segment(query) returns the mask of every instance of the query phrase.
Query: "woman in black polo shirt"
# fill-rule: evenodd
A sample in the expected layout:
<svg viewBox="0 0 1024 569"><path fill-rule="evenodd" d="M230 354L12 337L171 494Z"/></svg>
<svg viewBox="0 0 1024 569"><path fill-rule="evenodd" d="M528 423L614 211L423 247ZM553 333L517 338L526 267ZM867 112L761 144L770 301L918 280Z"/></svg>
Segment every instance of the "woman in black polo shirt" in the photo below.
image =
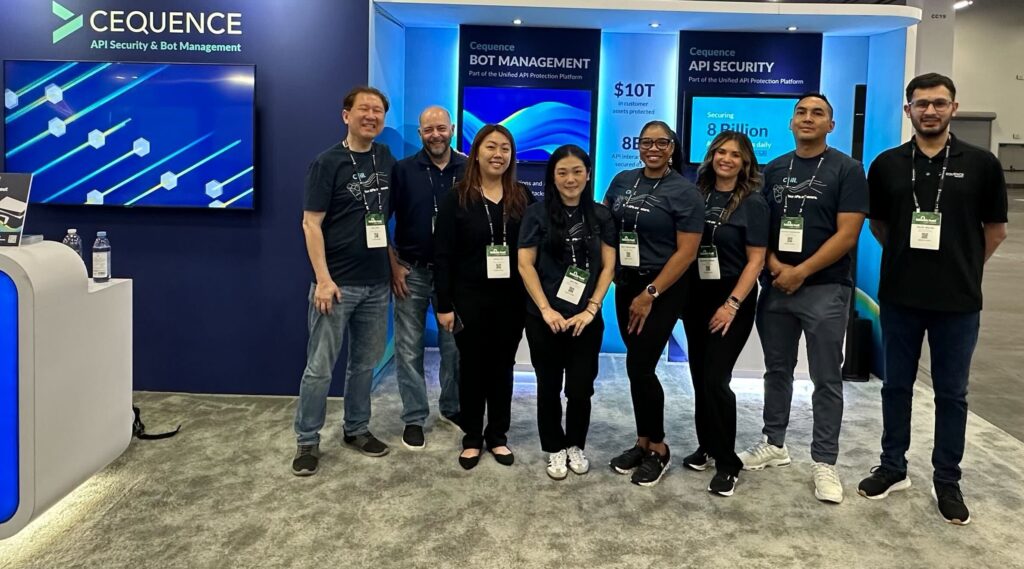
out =
<svg viewBox="0 0 1024 569"><path fill-rule="evenodd" d="M620 173L612 180L604 201L611 207L619 233L619 253L615 297L617 321L627 350L626 362L637 429L637 440L634 446L611 461L610 466L620 474L632 473L631 482L650 487L660 480L670 465L670 450L664 439L664 393L655 369L681 311L685 298L685 282L679 279L695 259L703 227L703 203L697 188L673 168L681 168L682 159L675 133L663 121L651 121L641 131L639 140L640 158L645 167Z"/></svg>
<svg viewBox="0 0 1024 569"><path fill-rule="evenodd" d="M581 147L565 144L554 151L547 164L544 202L531 205L524 216L519 242L519 270L531 301L527 301L526 333L537 378L537 400L538 428L542 449L549 454L546 472L552 479L563 480L570 470L579 475L589 471L589 461L583 451L590 422L591 400L604 328L600 310L615 271L615 227L608 209L594 202L590 159ZM563 431L561 396L564 378L566 398L566 425Z"/></svg>
<svg viewBox="0 0 1024 569"><path fill-rule="evenodd" d="M736 399L729 386L733 368L753 328L757 293L755 284L764 263L769 230L768 206L760 192L761 180L753 147L746 134L725 130L713 140L698 171L697 186L705 200L704 230L695 270L689 276L689 295L683 315L688 347L688 356L695 396L695 421L699 446L697 450L683 459L683 465L701 472L714 463L717 471L708 488L709 492L724 496L732 496L742 464L734 451L736 431Z"/></svg>
<svg viewBox="0 0 1024 569"><path fill-rule="evenodd" d="M501 125L485 125L475 137L467 161L465 177L443 199L439 207L435 236L436 288L438 297L437 314L439 326L454 333L459 352L460 425L465 434L459 464L467 470L477 466L484 444L501 465L513 465L514 457L507 445L516 351L523 334L525 314L525 293L516 266L520 221L531 198L527 189L515 181L515 143L510 132ZM485 406L488 425L484 428Z"/></svg>

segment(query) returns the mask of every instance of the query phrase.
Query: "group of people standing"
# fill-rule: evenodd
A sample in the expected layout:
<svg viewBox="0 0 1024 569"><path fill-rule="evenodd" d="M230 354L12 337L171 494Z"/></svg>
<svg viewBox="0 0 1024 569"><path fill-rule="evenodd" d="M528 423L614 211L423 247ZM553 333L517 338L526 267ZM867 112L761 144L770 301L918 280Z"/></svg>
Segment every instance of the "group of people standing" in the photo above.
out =
<svg viewBox="0 0 1024 569"><path fill-rule="evenodd" d="M683 319L695 397L696 447L681 463L697 471L716 468L707 490L722 497L733 495L741 471L790 465L786 440L800 337L804 335L813 390L812 479L818 500L841 503L844 491L836 468L843 411L843 343L852 298L851 257L866 216L883 250L880 295L885 364L881 463L857 487L862 496L879 499L911 485L906 475L912 389L925 332L930 339L936 406L933 494L945 520L963 525L971 520L958 485L965 438L967 377L980 322L982 266L1005 236L1007 204L1002 171L991 153L962 142L948 131L956 106L954 85L948 77L927 73L908 84L905 111L917 132L913 140L878 156L866 177L860 163L826 144L834 125L832 105L818 92L800 97L790 122L797 148L760 167L748 136L725 130L711 141L694 183L683 176L680 139L666 123L652 120L638 133L640 168L616 174L600 202L595 197L592 161L585 150L571 144L554 149L546 166L543 200L537 200L516 178L514 136L501 124L481 127L467 157L451 149L454 127L447 110L431 106L420 115L421 151L396 163L387 146L374 141L383 129L388 98L374 87L356 87L343 101L347 138L316 157L307 174L302 225L315 278L309 292L309 344L295 424L299 444L291 466L295 475L312 475L319 469L319 433L325 421L327 391L346 330L349 334L343 442L372 457L388 454L388 446L368 431L373 369L384 353L389 296L395 297L395 350L406 448L424 449L428 405L423 359L426 310L432 304L438 320L440 416L464 431L459 465L472 470L486 450L502 466L515 463L508 441L516 350L525 331L536 373L538 430L550 478L589 472L586 442L603 331L602 307L613 281L615 312L623 340L636 428L634 444L610 461L611 468L642 487L657 485L672 464L665 429L665 396L656 368L677 321ZM736 398L730 388L733 367L756 324L765 356L763 439L736 454ZM394 235L386 229L393 214Z"/></svg>

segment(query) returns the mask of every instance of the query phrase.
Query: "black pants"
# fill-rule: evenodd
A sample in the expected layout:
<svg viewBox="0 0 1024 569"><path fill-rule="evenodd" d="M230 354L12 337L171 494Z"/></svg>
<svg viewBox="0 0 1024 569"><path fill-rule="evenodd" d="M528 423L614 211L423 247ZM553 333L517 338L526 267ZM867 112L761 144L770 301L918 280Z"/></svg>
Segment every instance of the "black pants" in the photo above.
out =
<svg viewBox="0 0 1024 569"><path fill-rule="evenodd" d="M490 448L506 445L510 421L515 355L523 334L525 311L524 301L520 295L493 294L489 295L459 295L456 299L456 310L465 328L454 336L459 352L460 380L459 385L460 425L464 432L463 448L482 448L485 443ZM484 430L485 409L488 424Z"/></svg>
<svg viewBox="0 0 1024 569"><path fill-rule="evenodd" d="M554 334L540 316L527 314L526 333L537 380L537 405L538 427L542 450L551 454L573 446L584 448L589 427L591 412L591 398L594 392L594 384L598 371L598 359L604 331L603 321L599 316L584 329L580 336L574 338L571 331ZM565 426L563 431L561 394L563 389L563 376L566 399Z"/></svg>
<svg viewBox="0 0 1024 569"><path fill-rule="evenodd" d="M695 421L699 448L715 458L717 470L736 476L742 468L742 463L735 452L736 426L736 398L730 387L733 369L754 325L756 302L756 287L744 300L727 333L710 334L709 323L715 312L726 302L739 278L726 278L719 280L701 280L693 274L683 319L688 347L688 356L695 396Z"/></svg>
<svg viewBox="0 0 1024 569"><path fill-rule="evenodd" d="M640 334L627 332L629 320L629 307L634 298L643 291L657 275L657 270L646 275L631 269L621 269L616 280L615 301L618 324L627 352L626 363L638 437L645 437L656 444L664 441L664 392L655 370L681 312L686 295L686 281L685 276L654 300L651 311Z"/></svg>

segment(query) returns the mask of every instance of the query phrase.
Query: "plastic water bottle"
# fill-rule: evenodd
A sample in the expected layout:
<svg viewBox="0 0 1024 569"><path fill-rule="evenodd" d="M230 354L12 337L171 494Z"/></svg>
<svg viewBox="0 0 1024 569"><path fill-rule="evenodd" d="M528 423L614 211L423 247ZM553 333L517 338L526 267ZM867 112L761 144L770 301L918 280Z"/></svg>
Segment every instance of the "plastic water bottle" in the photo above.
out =
<svg viewBox="0 0 1024 569"><path fill-rule="evenodd" d="M111 247L105 231L99 231L93 246L92 253L93 261L92 265L93 271L93 280L99 283L109 281L111 273Z"/></svg>
<svg viewBox="0 0 1024 569"><path fill-rule="evenodd" d="M77 229L69 228L66 235L61 242L66 245L76 252L80 258L83 256L83 249L81 237L77 233Z"/></svg>

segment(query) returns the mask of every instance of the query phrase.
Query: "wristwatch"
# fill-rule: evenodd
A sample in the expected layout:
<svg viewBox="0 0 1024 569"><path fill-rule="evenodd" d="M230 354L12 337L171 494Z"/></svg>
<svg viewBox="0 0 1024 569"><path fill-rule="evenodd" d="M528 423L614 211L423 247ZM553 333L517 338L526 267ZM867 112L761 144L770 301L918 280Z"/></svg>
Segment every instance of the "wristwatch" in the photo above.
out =
<svg viewBox="0 0 1024 569"><path fill-rule="evenodd" d="M659 295L659 293L657 289L653 284L649 284L646 288L647 293L651 295L652 297L656 299Z"/></svg>

